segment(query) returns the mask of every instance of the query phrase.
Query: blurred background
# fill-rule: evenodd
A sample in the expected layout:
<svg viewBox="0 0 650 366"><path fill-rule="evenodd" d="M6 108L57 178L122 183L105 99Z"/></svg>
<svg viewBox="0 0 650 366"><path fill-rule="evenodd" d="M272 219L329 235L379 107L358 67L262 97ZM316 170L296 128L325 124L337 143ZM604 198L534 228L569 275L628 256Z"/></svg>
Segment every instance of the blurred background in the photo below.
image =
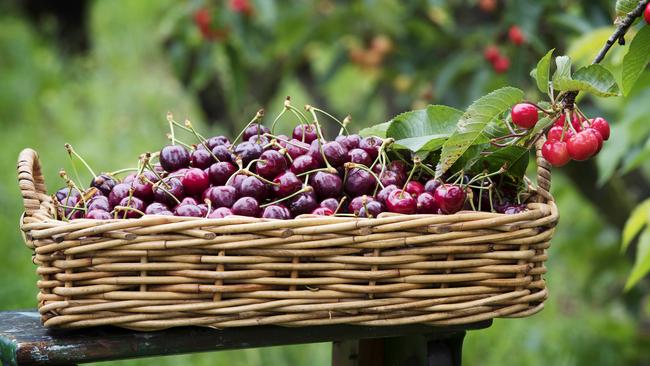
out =
<svg viewBox="0 0 650 366"><path fill-rule="evenodd" d="M97 170L108 171L134 166L140 152L156 150L166 142L166 113L171 110L179 121L187 117L206 134L234 134L262 107L270 120L281 110L283 99L290 94L294 105L315 104L342 118L351 113L354 130L385 121L400 112L430 104L445 104L464 109L473 100L500 86L513 85L526 91L528 100L541 99L528 73L544 53L554 47L558 54L569 54L577 65L588 64L613 30L614 0L439 0L287 1L261 0L187 1L68 0L64 1L0 1L0 158L4 168L0 174L0 310L36 307L36 277L29 250L23 245L17 223L22 209L14 168L19 150L29 146L40 152L50 190L62 184L56 172L70 166L62 144L69 141ZM620 249L622 227L638 203L650 196L650 102L650 74L646 71L629 97L580 101L587 114L605 116L613 126L612 138L595 161L576 163L554 170L553 191L563 216L549 254L547 278L551 292L545 311L526 319L496 320L491 328L467 334L463 356L466 365L650 365L650 282L643 280L627 291L623 289L633 265L649 267L650 234L639 248L634 241L624 253ZM304 365L329 365L330 344L304 345L115 362L120 365ZM604 62L606 67L620 63L626 47L616 46ZM285 132L294 121L285 119Z"/></svg>

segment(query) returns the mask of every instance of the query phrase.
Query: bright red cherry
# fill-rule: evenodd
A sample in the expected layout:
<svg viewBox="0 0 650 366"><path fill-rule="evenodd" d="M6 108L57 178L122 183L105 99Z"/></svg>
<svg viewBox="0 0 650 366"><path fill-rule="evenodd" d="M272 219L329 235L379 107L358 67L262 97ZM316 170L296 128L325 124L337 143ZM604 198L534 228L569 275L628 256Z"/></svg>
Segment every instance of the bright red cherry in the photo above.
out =
<svg viewBox="0 0 650 366"><path fill-rule="evenodd" d="M492 64L493 68L496 73L501 74L502 74L508 71L510 66L510 61L508 57L504 56L499 56Z"/></svg>
<svg viewBox="0 0 650 366"><path fill-rule="evenodd" d="M272 187L273 192L276 197L281 198L285 197L300 190L302 186L302 182L292 171L287 171L277 176L273 181L275 183Z"/></svg>
<svg viewBox="0 0 650 366"><path fill-rule="evenodd" d="M437 188L434 194L434 198L439 207L441 212L445 214L453 214L461 210L466 200L466 193L460 186L451 184L443 184Z"/></svg>
<svg viewBox="0 0 650 366"><path fill-rule="evenodd" d="M537 108L533 105L529 103L520 103L515 105L512 109L511 116L513 123L520 127L527 129L534 127L538 120L538 112Z"/></svg>
<svg viewBox="0 0 650 366"><path fill-rule="evenodd" d="M516 45L520 45L524 43L526 40L524 35L520 27L514 25L510 27L508 32L508 36L511 42Z"/></svg>
<svg viewBox="0 0 650 366"><path fill-rule="evenodd" d="M595 155L599 153L602 148L603 144L603 139L602 134L598 131L590 127L585 130L586 131L595 135L598 142L596 152L593 154Z"/></svg>
<svg viewBox="0 0 650 366"><path fill-rule="evenodd" d="M494 62L501 56L500 52L497 46L493 45L488 45L484 50L484 58L488 61L493 63Z"/></svg>
<svg viewBox="0 0 650 366"><path fill-rule="evenodd" d="M557 167L563 166L571 160L567 148L567 143L562 141L558 141L548 140L543 144L542 149L542 154L545 159L552 165Z"/></svg>
<svg viewBox="0 0 650 366"><path fill-rule="evenodd" d="M596 152L598 148L598 138L594 133L584 130L571 137L570 138L567 143L567 150L571 158L578 161L583 161L588 159L593 156Z"/></svg>
<svg viewBox="0 0 650 366"><path fill-rule="evenodd" d="M387 208L391 212L405 214L412 214L416 213L417 209L417 203L416 199L412 197L409 193L400 189L396 189L389 194L386 203Z"/></svg>
<svg viewBox="0 0 650 366"><path fill-rule="evenodd" d="M591 121L591 127L599 132L604 140L608 140L610 136L610 127L608 123L605 119L601 117L597 117Z"/></svg>
<svg viewBox="0 0 650 366"><path fill-rule="evenodd" d="M405 189L404 190L409 193L412 195L410 196L416 197L425 192L425 187L420 182L416 181L409 181L406 185Z"/></svg>
<svg viewBox="0 0 650 366"><path fill-rule="evenodd" d="M183 186L184 190L187 194L194 195L200 194L206 189L207 189L210 183L209 179L208 174L201 169L196 168L192 168L187 170L185 174L181 179Z"/></svg>
<svg viewBox="0 0 650 366"><path fill-rule="evenodd" d="M548 131L547 136L547 140L550 141L560 141L567 142L570 137L570 136L574 134L573 132L574 131L569 128L565 131L564 131L563 127L558 126L554 126Z"/></svg>
<svg viewBox="0 0 650 366"><path fill-rule="evenodd" d="M646 7L645 11L644 12L644 18L647 24L650 24L650 2Z"/></svg>
<svg viewBox="0 0 650 366"><path fill-rule="evenodd" d="M578 132L579 132L583 129L582 126L581 119L576 113L572 113L571 118L571 123L574 129ZM562 114L554 123L553 127L564 127L566 119L565 114ZM570 127L567 129L571 129Z"/></svg>

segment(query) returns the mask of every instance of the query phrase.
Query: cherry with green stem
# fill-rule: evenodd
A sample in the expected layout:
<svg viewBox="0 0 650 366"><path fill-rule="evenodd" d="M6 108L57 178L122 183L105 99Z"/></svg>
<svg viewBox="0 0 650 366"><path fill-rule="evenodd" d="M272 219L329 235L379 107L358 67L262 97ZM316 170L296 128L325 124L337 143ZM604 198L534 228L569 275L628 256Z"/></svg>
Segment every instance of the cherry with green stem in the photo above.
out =
<svg viewBox="0 0 650 366"><path fill-rule="evenodd" d="M257 122L261 121L264 116L264 109L261 109L257 111L255 115L240 132L237 136L232 142L231 148L236 145L237 141L242 137L246 129L251 125L256 122Z"/></svg>

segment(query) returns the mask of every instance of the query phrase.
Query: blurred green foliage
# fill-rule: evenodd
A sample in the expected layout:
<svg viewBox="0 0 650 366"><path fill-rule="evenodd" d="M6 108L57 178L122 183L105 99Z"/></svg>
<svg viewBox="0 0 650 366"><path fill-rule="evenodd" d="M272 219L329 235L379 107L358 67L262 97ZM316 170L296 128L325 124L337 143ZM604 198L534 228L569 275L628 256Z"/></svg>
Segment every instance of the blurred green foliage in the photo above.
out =
<svg viewBox="0 0 650 366"><path fill-rule="evenodd" d="M0 175L0 250L0 309L33 308L36 304L35 268L17 230L21 206L14 167L19 150L28 146L39 150L50 189L59 186L58 169L70 167L62 143L69 142L98 170L109 171L135 164L138 154L165 144L165 113L172 110L179 120L187 116L205 133L233 132L251 118L257 108L267 107L269 119L280 109L285 95L291 95L295 104L316 103L341 116L351 112L356 129L389 119L395 113L432 103L464 108L473 100L495 88L509 84L522 88L531 101L539 97L529 71L550 47L571 55L577 65L588 64L610 33L614 10L613 1L578 1L527 0L497 1L495 11L480 10L485 1L436 0L408 2L393 0L352 1L254 1L251 17L233 13L226 5L212 4L217 26L228 25L228 38L211 42L203 39L192 18L204 2L97 0L90 3L88 30L91 46L87 53L71 54L56 47L50 23L34 26L16 4L0 6L0 161L5 168ZM553 188L562 216L547 262L550 297L544 312L526 319L497 320L490 329L469 333L463 354L467 365L588 365L647 364L650 360L647 305L645 299L650 287L645 283L626 293L622 292L632 262L619 252L620 228L607 221L597 197L583 197L582 187L563 175L564 169L555 170ZM645 72L629 97L606 100L583 100L581 106L589 113L605 116L613 125L612 138L597 160L601 187L634 175L647 180L650 166L647 162L650 106L650 73ZM329 344L310 345L177 356L157 359L114 362L121 365L159 364L240 365L329 364ZM497 75L483 58L484 47L496 43L512 62L509 72ZM379 35L391 41L390 51L378 60L365 54ZM518 48L508 42L507 29L515 23L522 27L528 42ZM604 65L609 68L621 63L626 47L616 46ZM630 192L629 200L639 202L643 192ZM211 103L219 106L217 115L205 108Z"/></svg>

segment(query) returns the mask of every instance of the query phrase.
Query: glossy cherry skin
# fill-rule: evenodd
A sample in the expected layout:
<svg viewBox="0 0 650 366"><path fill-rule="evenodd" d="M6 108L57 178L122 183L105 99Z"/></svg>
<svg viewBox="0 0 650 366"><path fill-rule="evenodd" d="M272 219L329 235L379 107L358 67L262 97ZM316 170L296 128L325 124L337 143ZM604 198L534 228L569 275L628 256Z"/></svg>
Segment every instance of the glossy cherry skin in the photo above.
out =
<svg viewBox="0 0 650 366"><path fill-rule="evenodd" d="M118 218L125 218L124 214L126 213L126 218L137 218L142 216L141 212L145 211L145 206L143 201L136 197L125 197L120 201L119 205L125 207L132 208L128 210L124 209L119 211L117 215Z"/></svg>
<svg viewBox="0 0 650 366"><path fill-rule="evenodd" d="M349 212L357 216L358 216L360 211L362 207L366 205L370 202L375 201L375 199L371 196L365 195L360 196L356 197L350 201L350 203L348 207Z"/></svg>
<svg viewBox="0 0 650 366"><path fill-rule="evenodd" d="M104 220L109 220L113 218L109 212L102 210L96 209L88 211L85 215L85 218L89 219Z"/></svg>
<svg viewBox="0 0 650 366"><path fill-rule="evenodd" d="M251 136L247 141L261 145L263 147L268 144L269 144L270 141L268 137L263 135L253 135L255 136Z"/></svg>
<svg viewBox="0 0 650 366"><path fill-rule="evenodd" d="M650 25L650 4L648 4L645 9L643 14L645 19L646 23Z"/></svg>
<svg viewBox="0 0 650 366"><path fill-rule="evenodd" d="M387 185L377 193L376 197L378 201L383 202L381 203L386 204L386 201L390 193L399 188L395 185Z"/></svg>
<svg viewBox="0 0 650 366"><path fill-rule="evenodd" d="M232 211L228 208L224 207L220 207L212 211L208 216L208 218L213 219L222 218L233 215Z"/></svg>
<svg viewBox="0 0 650 366"><path fill-rule="evenodd" d="M268 189L267 185L256 177L252 176L247 176L242 182L238 190L239 196L242 197L246 197L246 196L255 198L258 202L262 202L267 198L268 194Z"/></svg>
<svg viewBox="0 0 650 366"><path fill-rule="evenodd" d="M539 118L537 108L533 105L529 103L519 103L513 107L511 112L511 116L513 123L522 128L529 129L535 126Z"/></svg>
<svg viewBox="0 0 650 366"><path fill-rule="evenodd" d="M316 207L311 213L312 215L325 216L331 216L335 213L333 211L328 208L322 207Z"/></svg>
<svg viewBox="0 0 650 366"><path fill-rule="evenodd" d="M164 147L160 152L159 160L162 168L168 172L176 171L180 169L189 167L190 163L190 155L188 151L182 146L178 145L169 145Z"/></svg>
<svg viewBox="0 0 650 366"><path fill-rule="evenodd" d="M221 145L230 146L230 141L227 137L219 135L220 136L216 136L209 138L206 142L207 147L212 150L215 146ZM201 146L203 145L198 145Z"/></svg>
<svg viewBox="0 0 650 366"><path fill-rule="evenodd" d="M293 217L303 214L306 214L311 212L319 206L316 196L313 191L308 191L299 194L289 199L289 203L288 207Z"/></svg>
<svg viewBox="0 0 650 366"><path fill-rule="evenodd" d="M61 204L68 207L63 207L63 213L67 218L72 219L79 218L83 217L84 212L78 209L83 207L83 203L80 199L80 196L69 196L64 198L61 202Z"/></svg>
<svg viewBox="0 0 650 366"><path fill-rule="evenodd" d="M353 149L358 148L361 140L360 136L356 134L346 136L342 135L336 137L335 141L340 143L342 145L348 150L352 150Z"/></svg>
<svg viewBox="0 0 650 366"><path fill-rule="evenodd" d="M370 201L372 202L367 202L365 206L362 206L359 210L358 217L371 218L375 218L381 213L385 211L385 206L381 202L377 201Z"/></svg>
<svg viewBox="0 0 650 366"><path fill-rule="evenodd" d="M416 199L407 192L400 189L396 189L389 194L386 203L387 209L391 212L405 214L412 214L416 213L417 209L417 203Z"/></svg>
<svg viewBox="0 0 650 366"><path fill-rule="evenodd" d="M355 163L364 165L369 167L372 163L373 161L370 155L365 150L358 148L353 148L355 149L351 149L348 153L348 157L349 161Z"/></svg>
<svg viewBox="0 0 650 366"><path fill-rule="evenodd" d="M276 198L282 198L296 192L302 188L302 182L292 171L287 171L277 176L272 182L277 183L271 187Z"/></svg>
<svg viewBox="0 0 650 366"><path fill-rule="evenodd" d="M174 177L170 178L165 178L163 182L159 182L153 187L154 197L155 201L163 203L169 207L173 207L177 204L176 200L181 201L185 195L182 183L179 178ZM176 199L175 201L174 196Z"/></svg>
<svg viewBox="0 0 650 366"><path fill-rule="evenodd" d="M225 207L230 208L236 201L239 197L237 191L234 187L230 186L217 186L208 188L203 194L202 199L211 201L211 207L214 209L221 207Z"/></svg>
<svg viewBox="0 0 650 366"><path fill-rule="evenodd" d="M194 206L198 205L198 203L196 199L192 197L186 197L179 203L179 207L181 205L194 205Z"/></svg>
<svg viewBox="0 0 650 366"><path fill-rule="evenodd" d="M349 161L348 153L348 149L341 144L337 142L328 142L323 145L323 152L328 162L334 167L338 167Z"/></svg>
<svg viewBox="0 0 650 366"><path fill-rule="evenodd" d="M291 165L291 170L294 174L298 175L312 170L319 169L320 165L317 160L315 160L312 156L308 155L302 155L294 159Z"/></svg>
<svg viewBox="0 0 650 366"><path fill-rule="evenodd" d="M568 163L571 159L568 152L567 147L567 143L560 141L554 141L548 140L543 144L542 149L542 154L545 159L552 165L556 167L560 167Z"/></svg>
<svg viewBox="0 0 650 366"><path fill-rule="evenodd" d="M263 151L262 145L246 141L241 143L236 146L235 150L235 154L241 158L243 166L246 167L253 160L259 158Z"/></svg>
<svg viewBox="0 0 650 366"><path fill-rule="evenodd" d="M263 135L270 132L270 130L266 127L258 123L253 123L244 130L243 139L244 140L249 140L251 137L259 135Z"/></svg>
<svg viewBox="0 0 650 366"><path fill-rule="evenodd" d="M282 172L287 169L287 162L284 156L277 151L273 150L267 150L262 153L260 157L261 161L256 164L256 172L261 176L267 179L272 179Z"/></svg>
<svg viewBox="0 0 650 366"><path fill-rule="evenodd" d="M610 136L610 127L608 123L605 119L601 117L597 117L591 121L591 127L599 132L604 140L608 140Z"/></svg>
<svg viewBox="0 0 650 366"><path fill-rule="evenodd" d="M227 162L232 163L234 164L236 159L235 155L229 150L227 146L223 145L216 145L212 150L212 155L213 155L217 158L219 162Z"/></svg>
<svg viewBox="0 0 650 366"><path fill-rule="evenodd" d="M227 185L230 186L234 187L238 192L240 188L242 183L247 177L247 175L242 174L238 174L231 177Z"/></svg>
<svg viewBox="0 0 650 366"><path fill-rule="evenodd" d="M361 140L359 144L359 148L365 150L370 156L372 160L376 159L381 145L383 141L381 138L374 136L370 136Z"/></svg>
<svg viewBox="0 0 650 366"><path fill-rule="evenodd" d="M107 174L101 174L96 177L92 179L90 186L98 189L103 195L108 196L113 188L117 183L116 179Z"/></svg>
<svg viewBox="0 0 650 366"><path fill-rule="evenodd" d="M594 154L595 155L599 153L602 148L604 141L604 140L601 133L591 127L589 127L584 130L588 132L588 133L592 133L596 137L597 141L597 148Z"/></svg>
<svg viewBox="0 0 650 366"><path fill-rule="evenodd" d="M182 204L184 205L178 205L174 210L174 215L176 216L199 217L203 217L201 209L196 205L186 204Z"/></svg>
<svg viewBox="0 0 650 366"><path fill-rule="evenodd" d="M377 184L376 180L373 175L366 171L359 168L354 168L349 170L347 179L346 179L344 187L345 191L348 195L353 197L372 194Z"/></svg>
<svg viewBox="0 0 650 366"><path fill-rule="evenodd" d="M259 217L261 214L261 210L259 204L257 200L251 197L242 197L235 202L232 207L231 210L234 215L254 217Z"/></svg>
<svg viewBox="0 0 650 366"><path fill-rule="evenodd" d="M94 210L105 211L107 212L110 211L110 207L109 202L107 197L103 196L96 196L87 201L87 210L90 211Z"/></svg>
<svg viewBox="0 0 650 366"><path fill-rule="evenodd" d="M224 185L228 180L237 170L237 169L232 163L228 162L218 162L210 166L208 170L208 176L211 184L215 186Z"/></svg>
<svg viewBox="0 0 650 366"><path fill-rule="evenodd" d="M111 209L117 205L119 205L121 200L128 196L131 188L131 184L127 183L120 183L115 185L110 193L108 197L108 201Z"/></svg>
<svg viewBox="0 0 650 366"><path fill-rule="evenodd" d="M417 196L417 214L437 214L439 209L439 208L432 193L424 192Z"/></svg>
<svg viewBox="0 0 650 366"><path fill-rule="evenodd" d="M141 199L146 202L150 202L154 199L153 188L153 184L159 180L152 171L144 171L142 175L135 178L131 182L131 186L133 190L133 195Z"/></svg>
<svg viewBox="0 0 650 366"><path fill-rule="evenodd" d="M311 124L307 125L301 124L295 127L292 134L292 137L297 140L309 144L313 141L317 139L318 137L315 125Z"/></svg>
<svg viewBox="0 0 650 366"><path fill-rule="evenodd" d="M64 187L60 189L55 193L55 195L56 199L60 202L62 203L67 197L71 197L74 196L78 198L80 197L80 195L79 191L75 188L69 187Z"/></svg>
<svg viewBox="0 0 650 366"><path fill-rule="evenodd" d="M340 196L342 192L342 188L343 184L341 179L338 175L321 171L317 171L314 175L310 177L310 182L318 198L321 200L328 198L335 198Z"/></svg>
<svg viewBox="0 0 650 366"><path fill-rule="evenodd" d="M291 218L291 215L289 211L285 206L277 204L266 206L263 210L262 214L262 218L272 219L287 220Z"/></svg>
<svg viewBox="0 0 650 366"><path fill-rule="evenodd" d="M390 162L387 167L388 170L396 173L406 178L407 171L407 167L405 162L399 160L395 160L395 161Z"/></svg>
<svg viewBox="0 0 650 366"><path fill-rule="evenodd" d="M563 127L558 126L554 126L548 131L547 136L547 140L550 141L560 141L567 142L570 137L574 134L572 130L569 127L565 132L563 128Z"/></svg>
<svg viewBox="0 0 650 366"><path fill-rule="evenodd" d="M322 200L320 203L320 207L324 207L329 209L333 212L337 212L337 210L339 207L339 200L335 198L329 198Z"/></svg>
<svg viewBox="0 0 650 366"><path fill-rule="evenodd" d="M434 199L443 214L453 214L461 210L464 205L466 197L466 192L459 186L451 184L443 184L437 188L434 194Z"/></svg>
<svg viewBox="0 0 650 366"><path fill-rule="evenodd" d="M387 170L384 171L384 172L379 175L380 179L381 182L383 186L393 185L402 186L404 183L404 178L399 174L393 171Z"/></svg>
<svg viewBox="0 0 650 366"><path fill-rule="evenodd" d="M181 179L185 193L191 195L197 195L202 193L206 189L207 189L210 183L208 175L201 169L196 168L192 168L187 170L184 175Z"/></svg>
<svg viewBox="0 0 650 366"><path fill-rule="evenodd" d="M567 150L570 157L575 160L579 161L583 161L588 159L593 156L596 152L598 148L598 140L595 134L585 130L579 132L575 135L570 137L567 143Z"/></svg>
<svg viewBox="0 0 650 366"><path fill-rule="evenodd" d="M201 169L206 169L216 161L210 152L204 149L198 149L191 152L190 165L193 167Z"/></svg>
<svg viewBox="0 0 650 366"><path fill-rule="evenodd" d="M409 181L406 185L404 190L409 193L415 198L425 191L425 187L420 182L416 181Z"/></svg>
<svg viewBox="0 0 650 366"><path fill-rule="evenodd" d="M571 123L574 129L578 132L579 132L583 129L581 118L575 113L574 112L571 116ZM564 127L566 120L565 114L563 114L558 117L558 119L554 122L553 126L556 127ZM572 128L568 127L567 129L568 131Z"/></svg>
<svg viewBox="0 0 650 366"><path fill-rule="evenodd" d="M432 195L435 191L442 183L439 179L430 179L425 183L424 187L425 191L431 193Z"/></svg>
<svg viewBox="0 0 650 366"><path fill-rule="evenodd" d="M310 145L295 139L291 139L288 143L287 142L285 147L288 155L293 159L295 159L300 156L309 153Z"/></svg>
<svg viewBox="0 0 650 366"><path fill-rule="evenodd" d="M153 202L147 206L145 210L145 214L150 215L160 215L162 212L169 211L169 208L165 205L161 203L157 202Z"/></svg>

